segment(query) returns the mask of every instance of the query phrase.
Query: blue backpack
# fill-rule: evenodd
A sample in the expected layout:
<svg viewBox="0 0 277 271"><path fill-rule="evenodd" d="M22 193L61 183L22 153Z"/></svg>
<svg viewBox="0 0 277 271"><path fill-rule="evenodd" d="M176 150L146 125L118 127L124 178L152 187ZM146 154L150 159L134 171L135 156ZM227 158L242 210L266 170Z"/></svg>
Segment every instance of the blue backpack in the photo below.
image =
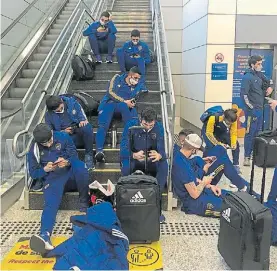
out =
<svg viewBox="0 0 277 271"><path fill-rule="evenodd" d="M223 115L224 111L222 107L223 106L215 106L213 107L212 107L208 109L201 115L200 120L204 123L206 123L208 120L210 116L217 116L218 119L219 117L219 116Z"/></svg>

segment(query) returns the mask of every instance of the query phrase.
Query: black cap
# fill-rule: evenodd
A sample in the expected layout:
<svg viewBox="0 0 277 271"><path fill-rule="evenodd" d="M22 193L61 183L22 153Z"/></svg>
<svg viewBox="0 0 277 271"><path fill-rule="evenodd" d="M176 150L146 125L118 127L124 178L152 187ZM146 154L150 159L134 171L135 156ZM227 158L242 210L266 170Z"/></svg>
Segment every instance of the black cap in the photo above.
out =
<svg viewBox="0 0 277 271"><path fill-rule="evenodd" d="M52 135L52 131L48 124L42 123L36 126L33 132L33 134L34 138L37 143L45 143L47 142L51 139Z"/></svg>

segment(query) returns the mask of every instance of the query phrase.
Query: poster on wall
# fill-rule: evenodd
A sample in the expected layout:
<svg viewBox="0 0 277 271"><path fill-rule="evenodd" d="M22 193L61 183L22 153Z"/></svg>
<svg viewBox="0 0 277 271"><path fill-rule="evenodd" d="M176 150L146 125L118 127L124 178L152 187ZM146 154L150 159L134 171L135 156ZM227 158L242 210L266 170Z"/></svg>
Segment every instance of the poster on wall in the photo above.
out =
<svg viewBox="0 0 277 271"><path fill-rule="evenodd" d="M248 60L249 56L254 55L261 55L263 58L263 67L262 71L268 78L272 78L273 58L273 50L263 49L235 49L234 60L234 66L233 89L233 107L238 109L238 114L239 118L238 125L238 137L244 137L245 133L244 122L245 124L245 117L243 109L243 105L242 101L240 97L241 82L245 72L249 68L248 64ZM270 123L270 111L268 106L265 106L264 116L264 128L268 130Z"/></svg>

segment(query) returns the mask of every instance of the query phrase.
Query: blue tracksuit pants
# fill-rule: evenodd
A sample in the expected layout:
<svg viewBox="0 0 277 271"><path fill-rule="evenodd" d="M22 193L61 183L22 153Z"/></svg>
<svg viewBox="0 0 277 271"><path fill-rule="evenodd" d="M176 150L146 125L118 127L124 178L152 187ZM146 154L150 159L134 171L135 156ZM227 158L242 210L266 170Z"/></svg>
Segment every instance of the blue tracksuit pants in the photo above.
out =
<svg viewBox="0 0 277 271"><path fill-rule="evenodd" d="M245 137L244 139L244 143L245 157L250 157L252 153L253 148L254 138L255 137L257 136L258 132L262 130L263 122L263 110L261 109L259 110L255 110L256 112L255 111L256 116L253 114L254 110L245 110L246 124L247 124Z"/></svg>
<svg viewBox="0 0 277 271"><path fill-rule="evenodd" d="M223 147L218 145L209 150L205 153L205 156L216 156L217 160L212 164L208 171L207 175L211 174L213 172L217 173L212 182L213 185L216 185L219 181L223 174L235 185L240 189L244 188L244 187L249 185L247 181L244 179L238 174L228 156L226 149Z"/></svg>
<svg viewBox="0 0 277 271"><path fill-rule="evenodd" d="M92 34L89 36L89 40L91 48L93 51L95 55L100 55L101 53L105 53L104 50L105 52L104 46L105 48L107 43L108 51L109 52L107 52L109 56L112 56L115 45L116 38L115 34L109 33L106 38L107 39L97 39L99 38L95 35L97 34Z"/></svg>
<svg viewBox="0 0 277 271"><path fill-rule="evenodd" d="M101 111L99 111L98 120L98 126L99 126L96 137L96 148L97 152L101 151L102 153L104 145L107 132L110 126L114 113L120 113L122 117L122 120L124 124L133 118L137 118L138 117L137 110L134 108L130 110L126 103L122 102L116 103L117 102L113 102L109 103L106 103Z"/></svg>
<svg viewBox="0 0 277 271"><path fill-rule="evenodd" d="M133 66L137 66L139 69L142 75L142 77L144 77L146 72L146 67L145 60L142 58L133 58L128 55L124 52L122 48L119 48L117 51L117 59L120 66L120 70L123 72L127 71L125 70L130 70Z"/></svg>
<svg viewBox="0 0 277 271"><path fill-rule="evenodd" d="M268 201L277 201L277 166L275 169L273 178L271 186L270 192L268 196Z"/></svg>
<svg viewBox="0 0 277 271"><path fill-rule="evenodd" d="M89 122L87 125L76 129L74 134L71 135L72 138L76 147L78 148L83 147L85 148L85 154L87 154L93 156L93 129L91 124Z"/></svg>
<svg viewBox="0 0 277 271"><path fill-rule="evenodd" d="M71 191L77 188L79 195L80 209L88 208L89 204L89 194L88 196L89 188L88 189L89 182L89 178L88 171L83 162L75 158L71 163L71 167L62 169L57 169L57 171L49 173L49 175L45 178L44 183L43 193L44 197L44 206L41 218L41 233L49 232L51 234L55 223L56 217L62 198L64 191Z"/></svg>
<svg viewBox="0 0 277 271"><path fill-rule="evenodd" d="M153 176L157 179L160 186L161 192L163 191L166 186L168 173L168 165L167 160L163 160L153 163L153 162L149 160L147 164L147 170L149 174L149 175ZM141 170L141 171L145 172L145 162L141 162L132 159L131 162L131 173L132 173L137 170ZM121 172L123 176L127 176L130 175L130 163L129 159L128 159L121 161Z"/></svg>
<svg viewBox="0 0 277 271"><path fill-rule="evenodd" d="M182 210L189 214L194 214L202 216L215 217L220 217L220 215L223 199L226 194L229 191L223 190L221 190L221 196L217 196L209 189L204 189L204 190L200 196L196 199L191 199L189 202L188 206L184 206L183 205Z"/></svg>

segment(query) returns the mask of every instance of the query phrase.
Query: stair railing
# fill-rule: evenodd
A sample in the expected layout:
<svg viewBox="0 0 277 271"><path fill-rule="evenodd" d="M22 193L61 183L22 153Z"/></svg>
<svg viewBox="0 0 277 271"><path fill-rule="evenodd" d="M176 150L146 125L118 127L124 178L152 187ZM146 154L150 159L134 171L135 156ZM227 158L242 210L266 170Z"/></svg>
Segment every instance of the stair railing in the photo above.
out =
<svg viewBox="0 0 277 271"><path fill-rule="evenodd" d="M152 22L152 26L154 33L154 46L155 54L157 58L159 77L160 91L161 95L162 115L163 123L165 131L165 146L170 168L168 176L168 180L167 184L168 190L168 210L171 210L172 206L172 192L171 171L173 152L174 125L175 121L175 98L170 64L165 31L163 16L161 11L161 7L160 0L151 0ZM169 118L172 120L169 122Z"/></svg>

